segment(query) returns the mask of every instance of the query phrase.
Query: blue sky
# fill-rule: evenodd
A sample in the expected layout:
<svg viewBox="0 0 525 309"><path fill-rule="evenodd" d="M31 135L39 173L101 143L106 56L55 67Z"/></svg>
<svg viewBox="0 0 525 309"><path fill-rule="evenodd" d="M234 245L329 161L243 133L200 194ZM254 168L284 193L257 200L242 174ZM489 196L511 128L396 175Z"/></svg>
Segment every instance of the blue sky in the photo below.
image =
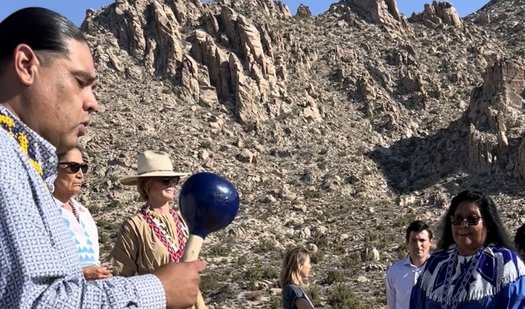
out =
<svg viewBox="0 0 525 309"><path fill-rule="evenodd" d="M103 5L107 5L115 2L111 0L4 0L0 2L0 20L2 20L11 13L21 8L31 6L42 6L56 11L66 16L78 25L83 21L86 9L91 8L99 10ZM283 2L287 4L294 15L300 3L307 5L315 16L327 10L331 4L338 1L316 0L284 0ZM460 16L465 16L479 9L490 0L448 0L453 4ZM409 16L414 12L421 12L425 3L429 3L433 0L397 0L398 5L400 10L404 15Z"/></svg>

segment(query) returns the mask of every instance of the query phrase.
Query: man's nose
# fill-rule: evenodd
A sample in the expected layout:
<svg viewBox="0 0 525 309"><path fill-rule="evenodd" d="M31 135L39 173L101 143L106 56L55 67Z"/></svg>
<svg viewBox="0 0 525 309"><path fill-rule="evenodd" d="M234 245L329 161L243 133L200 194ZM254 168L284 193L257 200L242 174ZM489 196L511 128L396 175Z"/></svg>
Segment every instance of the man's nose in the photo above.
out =
<svg viewBox="0 0 525 309"><path fill-rule="evenodd" d="M85 100L84 105L85 111L86 109L89 113L93 113L98 112L101 110L102 106L98 101L96 94L91 90L88 96Z"/></svg>

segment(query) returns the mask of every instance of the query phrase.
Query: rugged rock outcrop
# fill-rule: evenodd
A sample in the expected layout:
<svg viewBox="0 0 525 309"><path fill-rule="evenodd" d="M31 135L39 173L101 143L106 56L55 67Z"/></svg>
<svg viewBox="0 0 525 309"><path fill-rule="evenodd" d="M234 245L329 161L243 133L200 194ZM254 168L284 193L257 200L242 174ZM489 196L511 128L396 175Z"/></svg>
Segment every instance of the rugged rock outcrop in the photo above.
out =
<svg viewBox="0 0 525 309"><path fill-rule="evenodd" d="M396 22L406 25L406 21L404 17L400 14L395 0L374 0L370 1L350 0L345 0L343 3L347 5L356 10L356 12L366 20L374 23L383 24L396 24Z"/></svg>
<svg viewBox="0 0 525 309"><path fill-rule="evenodd" d="M120 48L138 61L149 73L174 79L177 73L177 68L181 63L184 56L184 49L181 34L181 25L191 24L198 19L198 15L203 6L199 0L185 1L173 1L168 4L158 1L143 1L139 0L133 1L118 0L110 6L101 14L89 14L82 26L83 30L89 33L98 31L98 25L102 25L106 29L114 34Z"/></svg>
<svg viewBox="0 0 525 309"><path fill-rule="evenodd" d="M427 26L433 28L443 24L448 25L455 27L461 27L463 23L457 12L450 2L443 1L445 2L438 1L434 1L430 4L428 3L424 5L424 11L420 14L415 14L409 18L409 22L422 22Z"/></svg>
<svg viewBox="0 0 525 309"><path fill-rule="evenodd" d="M258 28L253 25L248 19L229 8L225 8L216 16L210 15L206 16L206 28L210 30L210 35L201 31L196 32L192 39L192 48L190 52L194 58L208 68L211 83L217 90L218 97L222 100L231 100L235 102L236 113L242 123L252 125L267 118L259 106L266 103L269 95L277 85L277 75L275 65L273 61L272 44L270 36L267 29L264 25ZM216 46L214 37L218 39L222 46ZM281 70L280 78L287 78Z"/></svg>
<svg viewBox="0 0 525 309"><path fill-rule="evenodd" d="M516 138L520 137L523 127L522 121L525 102L525 62L502 59L486 70L483 84L473 90L470 105L467 111L467 117L471 124L469 132L469 167L480 172L494 172L498 167L508 170L514 170L520 175L524 177L523 162L519 162L519 156L516 145L509 145L509 140L516 144Z"/></svg>
<svg viewBox="0 0 525 309"><path fill-rule="evenodd" d="M233 103L239 120L244 124L253 125L259 121L267 119L269 115L262 111L262 106L266 104L271 92L276 91L277 81L286 79L286 71L281 68L278 73L274 61L272 36L279 41L279 36L271 34L267 25L253 23L247 18L233 9L237 4L224 1L218 14L214 14L198 0L188 2L178 1L169 4L159 1L118 1L100 15L90 13L82 28L89 33L97 30L97 25L102 25L115 35L118 45L146 69L147 73L170 79L175 85L179 85L179 92L185 100L190 100L211 106L215 103ZM288 7L273 3L273 1L255 1L265 14L282 18L289 17ZM182 38L182 28L194 27L198 20L203 20L206 31L197 30L187 39ZM109 60L113 66L122 71L126 68L112 55ZM191 44L191 49L187 50L187 44Z"/></svg>
<svg viewBox="0 0 525 309"><path fill-rule="evenodd" d="M312 14L310 10L309 7L302 4L301 3L297 9L296 16L296 17L301 18L309 18L313 15Z"/></svg>

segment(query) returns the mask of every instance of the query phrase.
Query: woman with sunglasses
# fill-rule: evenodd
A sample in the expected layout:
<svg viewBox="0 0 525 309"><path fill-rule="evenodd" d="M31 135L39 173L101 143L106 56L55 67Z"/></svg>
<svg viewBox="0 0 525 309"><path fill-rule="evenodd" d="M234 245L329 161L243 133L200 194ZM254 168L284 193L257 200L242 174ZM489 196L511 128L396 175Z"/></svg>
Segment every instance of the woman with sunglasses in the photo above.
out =
<svg viewBox="0 0 525 309"><path fill-rule="evenodd" d="M416 309L425 308L492 308L496 309L509 308L525 308L525 265L513 250L512 243L502 223L495 204L490 197L482 193L474 191L463 191L453 198L450 206L443 220L442 237L438 245L438 251L431 255L416 285L412 290L410 308Z"/></svg>
<svg viewBox="0 0 525 309"><path fill-rule="evenodd" d="M84 174L88 171L88 166L83 160L83 156L81 151L78 147L57 155L59 160L57 177L54 184L53 196L56 204L60 206L64 222L68 227L77 248L85 279L102 279L111 277L111 274L107 268L100 266L99 255L99 250L98 233L96 225L88 209L73 198L80 192L84 179Z"/></svg>
<svg viewBox="0 0 525 309"><path fill-rule="evenodd" d="M185 245L189 235L187 226L180 215L171 205L175 195L176 187L182 176L187 176L187 173L175 172L168 154L163 152L146 151L138 155L138 174L121 179L121 183L125 185L136 185L141 198L144 202L136 214L124 222L119 230L115 244L110 256L112 263L118 275L127 276L146 274L151 273L161 266L170 262L179 262L184 252Z"/></svg>

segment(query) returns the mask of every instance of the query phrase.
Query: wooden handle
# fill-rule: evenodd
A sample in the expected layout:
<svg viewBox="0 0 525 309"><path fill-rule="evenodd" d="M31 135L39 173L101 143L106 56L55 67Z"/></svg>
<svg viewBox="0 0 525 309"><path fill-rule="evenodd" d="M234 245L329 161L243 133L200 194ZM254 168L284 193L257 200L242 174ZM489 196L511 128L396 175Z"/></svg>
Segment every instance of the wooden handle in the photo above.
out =
<svg viewBox="0 0 525 309"><path fill-rule="evenodd" d="M204 302L203 297L200 291L199 290L197 297L197 301L194 307L196 308L194 309L205 309L207 308Z"/></svg>
<svg viewBox="0 0 525 309"><path fill-rule="evenodd" d="M184 255L183 254L182 261L185 262L189 262L197 260L203 243L203 238L200 237L195 235L190 235L190 236L186 244Z"/></svg>
<svg viewBox="0 0 525 309"><path fill-rule="evenodd" d="M190 235L190 236L186 244L185 251L181 261L185 262L189 262L197 260L203 243L203 238L195 235ZM201 292L199 290L196 303L192 308L199 309L207 309L203 299Z"/></svg>

